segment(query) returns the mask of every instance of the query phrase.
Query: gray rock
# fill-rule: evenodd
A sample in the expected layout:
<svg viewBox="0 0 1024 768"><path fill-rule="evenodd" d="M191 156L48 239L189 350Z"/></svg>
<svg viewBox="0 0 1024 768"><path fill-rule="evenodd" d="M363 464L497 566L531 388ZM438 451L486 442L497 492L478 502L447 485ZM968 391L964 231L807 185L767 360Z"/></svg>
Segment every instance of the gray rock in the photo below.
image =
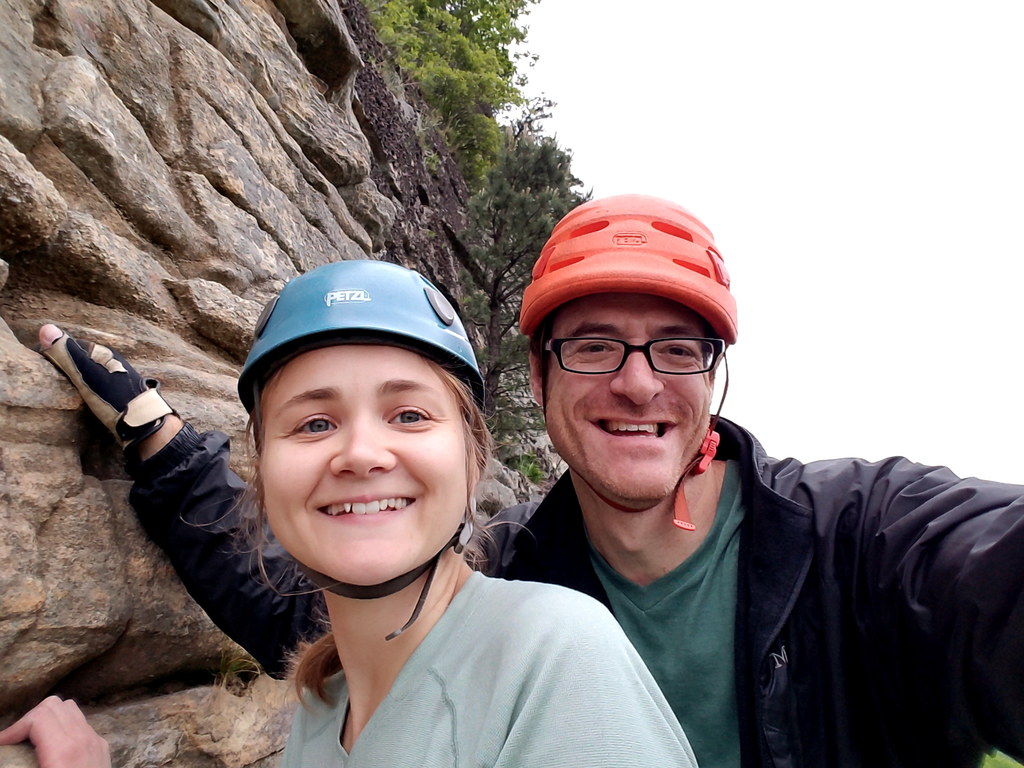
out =
<svg viewBox="0 0 1024 768"><path fill-rule="evenodd" d="M43 85L44 117L47 133L62 151L115 206L124 211L140 231L157 245L190 253L204 238L181 206L174 189L173 180L165 163L150 141L143 128L117 96L92 63L79 57L69 57L59 61Z"/></svg>
<svg viewBox="0 0 1024 768"><path fill-rule="evenodd" d="M517 501L515 493L508 487L493 478L486 478L478 483L476 491L476 499L479 512L488 517L506 507L514 505Z"/></svg>
<svg viewBox="0 0 1024 768"><path fill-rule="evenodd" d="M11 746L0 746L0 764L8 768L38 768L38 763L35 757L35 750L30 746L20 744Z"/></svg>
<svg viewBox="0 0 1024 768"><path fill-rule="evenodd" d="M101 709L88 709L85 714L95 730L110 743L112 764L126 768L237 768L241 766L276 765L277 755L283 749L296 703L290 683L278 681L262 676L246 689L235 694L225 686L202 687Z"/></svg>
<svg viewBox="0 0 1024 768"><path fill-rule="evenodd" d="M42 122L34 92L40 78L48 66L48 60L34 44L34 31L33 18L37 16L43 4L42 0L33 2L19 2L7 3L2 13L4 23L0 27L0 72L4 73L0 80L0 134L6 137L23 152L35 144L42 130Z"/></svg>
<svg viewBox="0 0 1024 768"><path fill-rule="evenodd" d="M148 541L127 502L129 484L119 446L83 406L72 386L31 347L41 324L54 321L73 335L114 347L146 374L161 379L165 396L181 414L202 428L223 430L241 447L247 417L237 400L235 376L262 305L295 275L329 261L372 256L407 264L444 284L457 304L461 296L454 256L468 192L441 140L417 127L419 102L411 90L396 98L373 62L387 62L362 5L326 0L226 0L5 0L0 12L0 566L0 727L53 690L106 705L87 709L91 722L110 739L117 766L275 766L294 703L287 686L263 679L237 696L222 688L186 688L240 654L187 595L165 557ZM499 467L481 490L481 505L490 511L531 493L514 474ZM29 749L0 746L0 765L35 765ZM429 171L422 160L424 143L437 158ZM245 469L245 450L237 450L232 465Z"/></svg>
<svg viewBox="0 0 1024 768"><path fill-rule="evenodd" d="M67 206L49 179L35 169L24 155L4 137L0 135L0 253L9 252L15 253L43 244L52 237L67 214Z"/></svg>
<svg viewBox="0 0 1024 768"><path fill-rule="evenodd" d="M215 190L206 177L196 173L182 173L179 178L194 218L217 241L217 251L204 255L200 265L193 269L199 277L221 283L235 293L264 302L282 288L285 282L298 273L284 252L253 216L235 205Z"/></svg>
<svg viewBox="0 0 1024 768"><path fill-rule="evenodd" d="M67 215L59 231L45 250L38 250L24 255L11 265L20 290L31 290L37 287L60 291L69 296L114 308L123 308L141 316L157 322L182 325L176 302L164 284L169 275L163 266L150 255L87 214L72 211Z"/></svg>
<svg viewBox="0 0 1024 768"><path fill-rule="evenodd" d="M231 686L212 686L147 698L107 707L84 707L83 711L91 725L109 743L112 763L119 768L277 768L295 705L290 684L271 680L263 675L242 691L232 692ZM37 768L34 750L26 745L0 747L0 764L7 768Z"/></svg>
<svg viewBox="0 0 1024 768"><path fill-rule="evenodd" d="M215 343L233 359L243 363L251 344L253 331L264 305L237 296L222 284L200 279L184 281L168 281L168 286L178 299L194 327L201 335Z"/></svg>
<svg viewBox="0 0 1024 768"><path fill-rule="evenodd" d="M103 483L112 525L116 532L118 572L112 585L128 602L128 617L114 643L61 680L56 690L64 696L88 700L129 688L150 684L186 671L216 670L225 658L241 658L245 653L224 636L187 593L166 557L147 538L128 503L129 481L109 480Z"/></svg>

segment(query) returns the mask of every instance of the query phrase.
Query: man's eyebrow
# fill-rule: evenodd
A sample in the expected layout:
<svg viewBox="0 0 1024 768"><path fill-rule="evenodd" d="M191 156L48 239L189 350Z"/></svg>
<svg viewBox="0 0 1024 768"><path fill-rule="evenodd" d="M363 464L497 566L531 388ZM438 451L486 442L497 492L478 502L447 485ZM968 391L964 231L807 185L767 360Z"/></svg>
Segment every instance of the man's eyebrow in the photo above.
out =
<svg viewBox="0 0 1024 768"><path fill-rule="evenodd" d="M586 336L609 336L619 332L615 326L605 323L601 323L593 321L583 321L572 327L567 335L571 337Z"/></svg>
<svg viewBox="0 0 1024 768"><path fill-rule="evenodd" d="M613 338L620 338L623 334L622 329L612 324L593 321L583 321L572 328L565 336L572 337L584 337L597 336ZM703 336L703 329L694 324L685 322L662 325L658 327L651 338Z"/></svg>

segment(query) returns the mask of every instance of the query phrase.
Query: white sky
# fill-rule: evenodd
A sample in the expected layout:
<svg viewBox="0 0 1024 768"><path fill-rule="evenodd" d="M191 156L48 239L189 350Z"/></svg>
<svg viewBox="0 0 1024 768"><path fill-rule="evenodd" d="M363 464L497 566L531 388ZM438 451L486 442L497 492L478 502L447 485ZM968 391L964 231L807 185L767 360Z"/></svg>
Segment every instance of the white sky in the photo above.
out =
<svg viewBox="0 0 1024 768"><path fill-rule="evenodd" d="M597 197L633 191L668 197L688 207L711 228L732 276L739 307L740 339L730 353L732 379L723 414L751 429L771 455L811 459L853 455L876 459L895 454L951 467L959 473L1024 484L1024 403L1020 383L1024 289L1024 5L1015 0L967 3L869 0L848 4L788 0L772 3L707 0L541 0L530 12L527 49L541 58L530 73L529 93L543 93L558 104L545 130L574 153L574 172Z"/></svg>

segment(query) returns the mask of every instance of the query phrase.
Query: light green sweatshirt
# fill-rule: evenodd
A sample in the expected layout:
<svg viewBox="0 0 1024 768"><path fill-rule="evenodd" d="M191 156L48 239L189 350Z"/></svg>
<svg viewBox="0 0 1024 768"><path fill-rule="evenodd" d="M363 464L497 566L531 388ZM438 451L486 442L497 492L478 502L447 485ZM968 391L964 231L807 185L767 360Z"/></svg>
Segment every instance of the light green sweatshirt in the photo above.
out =
<svg viewBox="0 0 1024 768"><path fill-rule="evenodd" d="M312 697L298 708L281 768L373 767L572 768L595 765L620 768L693 768L696 764L688 742L654 680L610 613L594 599L564 588L536 583L496 580L474 573L438 622L403 667L391 689L347 755L339 743L348 697L342 673L328 682L336 703L331 707Z"/></svg>

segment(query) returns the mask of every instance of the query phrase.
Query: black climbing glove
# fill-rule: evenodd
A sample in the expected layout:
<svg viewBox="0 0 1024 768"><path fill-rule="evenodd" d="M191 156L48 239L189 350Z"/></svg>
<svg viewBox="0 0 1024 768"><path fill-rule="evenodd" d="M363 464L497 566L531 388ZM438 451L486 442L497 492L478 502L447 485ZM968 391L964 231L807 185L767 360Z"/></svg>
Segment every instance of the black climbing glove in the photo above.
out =
<svg viewBox="0 0 1024 768"><path fill-rule="evenodd" d="M159 394L159 383L156 379L144 378L119 354L104 346L88 342L79 343L65 332L50 346L38 350L69 378L93 413L114 435L125 450L158 431L167 415L176 413Z"/></svg>

